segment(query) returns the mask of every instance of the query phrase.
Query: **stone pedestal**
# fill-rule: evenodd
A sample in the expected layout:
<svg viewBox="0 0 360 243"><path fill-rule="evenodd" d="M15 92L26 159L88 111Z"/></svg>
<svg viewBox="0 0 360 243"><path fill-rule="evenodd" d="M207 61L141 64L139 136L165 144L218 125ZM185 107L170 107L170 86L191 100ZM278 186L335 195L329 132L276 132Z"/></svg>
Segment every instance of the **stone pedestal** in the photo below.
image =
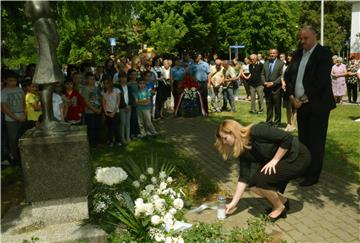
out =
<svg viewBox="0 0 360 243"><path fill-rule="evenodd" d="M16 209L11 217L11 211L2 221L2 225L1 229L3 242L21 242L24 240L30 240L32 236L38 237L41 242L51 243L70 242L78 242L82 240L86 242L101 243L106 241L106 232L91 225L83 225L83 220L88 218L88 204L87 197L91 187L90 175L89 146L85 127L77 127L80 128L72 131L54 133L51 135L40 135L32 130L27 131L21 139L19 143L25 184L25 196L28 206Z"/></svg>
<svg viewBox="0 0 360 243"><path fill-rule="evenodd" d="M26 201L32 203L50 200L55 200L76 197L87 197L90 187L90 175L89 152L89 146L85 127L80 127L79 131L73 131L61 133L56 133L55 135L39 136L33 135L30 129L20 140L19 144L25 184L25 195Z"/></svg>

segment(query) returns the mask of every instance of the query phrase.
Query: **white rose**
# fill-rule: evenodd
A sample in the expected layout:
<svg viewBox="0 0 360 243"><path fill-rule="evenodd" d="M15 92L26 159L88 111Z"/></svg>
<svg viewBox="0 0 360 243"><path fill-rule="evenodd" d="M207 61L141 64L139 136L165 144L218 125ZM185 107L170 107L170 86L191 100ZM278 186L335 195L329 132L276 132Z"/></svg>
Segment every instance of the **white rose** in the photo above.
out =
<svg viewBox="0 0 360 243"><path fill-rule="evenodd" d="M166 177L166 173L163 171L162 170L159 174L159 178L164 179Z"/></svg>
<svg viewBox="0 0 360 243"><path fill-rule="evenodd" d="M135 201L135 205L143 204L143 199L141 198L137 198Z"/></svg>
<svg viewBox="0 0 360 243"><path fill-rule="evenodd" d="M175 208L172 208L169 210L169 214L170 212L173 216L174 215L178 212L177 211Z"/></svg>
<svg viewBox="0 0 360 243"><path fill-rule="evenodd" d="M135 188L139 188L140 186L140 185L139 181L135 180L135 182L134 180L132 184Z"/></svg>
<svg viewBox="0 0 360 243"><path fill-rule="evenodd" d="M159 195L156 194L151 197L152 199L152 201L156 201L156 200L160 199Z"/></svg>
<svg viewBox="0 0 360 243"><path fill-rule="evenodd" d="M169 189L166 189L162 191L161 194L165 195L169 194Z"/></svg>
<svg viewBox="0 0 360 243"><path fill-rule="evenodd" d="M166 205L166 201L163 199L157 199L154 203L156 210L161 211L162 211L165 205Z"/></svg>
<svg viewBox="0 0 360 243"><path fill-rule="evenodd" d="M155 184L157 183L157 178L156 177L152 177L151 180L152 183Z"/></svg>
<svg viewBox="0 0 360 243"><path fill-rule="evenodd" d="M161 190L165 190L167 187L167 183L163 182L161 182L159 188Z"/></svg>
<svg viewBox="0 0 360 243"><path fill-rule="evenodd" d="M105 184L111 186L115 184L118 184L127 179L128 176L126 172L120 167L106 167L102 168L98 167L96 170L96 174L95 179L100 183Z"/></svg>
<svg viewBox="0 0 360 243"><path fill-rule="evenodd" d="M168 183L172 183L173 179L172 177L168 177L167 180Z"/></svg>
<svg viewBox="0 0 360 243"><path fill-rule="evenodd" d="M173 215L169 213L168 213L164 216L163 220L165 224L171 227L171 225L172 227L174 223L173 219Z"/></svg>
<svg viewBox="0 0 360 243"><path fill-rule="evenodd" d="M146 203L145 205L144 203L145 213L147 216L148 216L153 214L154 210L153 204L151 203Z"/></svg>
<svg viewBox="0 0 360 243"><path fill-rule="evenodd" d="M143 199L141 198L139 198L135 200L135 216L139 216L140 214L145 212L146 211L146 207L144 206L147 206L143 203Z"/></svg>
<svg viewBox="0 0 360 243"><path fill-rule="evenodd" d="M154 239L155 237L155 241L159 242L164 241L165 238L163 234L159 233L157 235L156 233Z"/></svg>
<svg viewBox="0 0 360 243"><path fill-rule="evenodd" d="M140 181L142 182L146 181L147 177L145 175L141 174L140 177Z"/></svg>
<svg viewBox="0 0 360 243"><path fill-rule="evenodd" d="M153 187L155 186L150 184L146 186L145 189L147 192L150 192L154 190L155 188Z"/></svg>
<svg viewBox="0 0 360 243"><path fill-rule="evenodd" d="M177 243L184 243L184 241L182 237L180 235L177 239Z"/></svg>
<svg viewBox="0 0 360 243"><path fill-rule="evenodd" d="M161 223L161 219L160 216L156 215L155 215L151 217L151 223L154 225L159 225L157 224Z"/></svg>
<svg viewBox="0 0 360 243"><path fill-rule="evenodd" d="M154 169L150 167L148 168L147 169L147 173L151 175L154 173Z"/></svg>
<svg viewBox="0 0 360 243"><path fill-rule="evenodd" d="M173 203L174 207L177 209L182 209L184 205L184 203L182 199L178 198L176 198Z"/></svg>

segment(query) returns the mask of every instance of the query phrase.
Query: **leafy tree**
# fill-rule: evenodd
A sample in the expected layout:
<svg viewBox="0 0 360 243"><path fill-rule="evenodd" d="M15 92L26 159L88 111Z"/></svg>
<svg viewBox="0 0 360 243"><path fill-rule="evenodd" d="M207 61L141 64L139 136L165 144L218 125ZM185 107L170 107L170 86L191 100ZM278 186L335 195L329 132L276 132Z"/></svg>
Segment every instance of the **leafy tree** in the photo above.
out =
<svg viewBox="0 0 360 243"><path fill-rule="evenodd" d="M293 46L296 41L296 28L298 16L296 11L299 7L297 2L239 2L235 3L229 2L224 2L224 9L226 9L220 17L220 26L221 31L219 35L221 44L221 51L226 52L230 45L237 43L245 44L246 52L252 52L262 50L267 50L272 47L276 47L281 51L286 51L294 48Z"/></svg>
<svg viewBox="0 0 360 243"><path fill-rule="evenodd" d="M27 64L36 62L37 58L36 48L36 39L33 34L32 28L32 24L26 19L24 12L24 2L7 2L1 1L1 31L2 41L1 46L2 62L7 64L12 68L19 67L23 64Z"/></svg>
<svg viewBox="0 0 360 243"><path fill-rule="evenodd" d="M163 54L177 54L175 47L181 40L188 31L188 29L185 25L182 17L178 14L171 10L169 14L165 12L162 19L158 18L154 21L151 21L150 27L145 31L149 37L150 43L154 45L158 53Z"/></svg>
<svg viewBox="0 0 360 243"><path fill-rule="evenodd" d="M351 4L347 2L343 1L324 1L324 45L329 47L333 53L339 53L343 46L344 42L348 39L350 35L351 17ZM301 7L302 11L300 16L299 23L301 25L311 25L320 31L321 2L311 2L305 1L301 3Z"/></svg>

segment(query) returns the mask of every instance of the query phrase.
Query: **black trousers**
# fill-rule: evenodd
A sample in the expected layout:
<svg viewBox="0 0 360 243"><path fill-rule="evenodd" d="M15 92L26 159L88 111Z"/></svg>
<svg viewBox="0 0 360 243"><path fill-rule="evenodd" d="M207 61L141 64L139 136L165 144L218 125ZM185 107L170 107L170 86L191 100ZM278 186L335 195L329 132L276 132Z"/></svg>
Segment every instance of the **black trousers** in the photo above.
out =
<svg viewBox="0 0 360 243"><path fill-rule="evenodd" d="M356 103L357 101L358 90L357 89L357 83L347 83L347 90L349 103L350 102Z"/></svg>
<svg viewBox="0 0 360 243"><path fill-rule="evenodd" d="M113 142L113 136L114 138L116 143L120 142L120 128L119 113L116 113L114 117L105 116L107 128L107 136L108 142Z"/></svg>
<svg viewBox="0 0 360 243"><path fill-rule="evenodd" d="M282 100L281 93L281 89L279 88L278 90L274 91L264 90L266 103L267 113L267 115L266 122L271 125L278 127L281 125L281 104ZM274 116L274 121L273 119Z"/></svg>
<svg viewBox="0 0 360 243"><path fill-rule="evenodd" d="M99 135L101 120L101 114L89 113L85 113L84 119L85 117L85 123L87 126L87 131L89 139L90 146L94 146L98 144L99 142Z"/></svg>
<svg viewBox="0 0 360 243"><path fill-rule="evenodd" d="M207 100L208 94L208 86L207 81L203 82L197 82L199 86L198 90L200 93L202 97L201 98L204 106L205 112L207 115L208 113L208 98Z"/></svg>
<svg viewBox="0 0 360 243"><path fill-rule="evenodd" d="M309 149L311 156L311 163L309 167L304 174L305 180L312 181L318 181L319 179L322 168L324 156L329 117L330 111L314 111L309 103L304 103L297 111L298 133L300 142L301 142Z"/></svg>

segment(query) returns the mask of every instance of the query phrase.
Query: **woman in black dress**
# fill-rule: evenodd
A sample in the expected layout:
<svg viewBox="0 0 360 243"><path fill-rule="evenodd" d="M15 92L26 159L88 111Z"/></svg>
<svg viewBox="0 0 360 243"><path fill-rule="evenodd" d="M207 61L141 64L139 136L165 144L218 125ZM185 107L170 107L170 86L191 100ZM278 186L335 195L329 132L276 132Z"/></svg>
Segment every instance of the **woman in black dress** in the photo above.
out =
<svg viewBox="0 0 360 243"><path fill-rule="evenodd" d="M245 127L233 120L225 120L219 125L216 136L215 146L222 155L225 160L231 157L240 158L240 175L235 194L231 202L226 207L226 212L229 213L235 208L247 186L254 192L260 196L266 198L272 205L269 216L272 221L286 217L289 207L289 203L288 199L280 194L284 192L289 181L302 175L310 163L310 154L306 147L298 141L297 137L292 136L291 134L263 123L256 124ZM257 164L261 166L257 171L253 172L253 166Z"/></svg>

